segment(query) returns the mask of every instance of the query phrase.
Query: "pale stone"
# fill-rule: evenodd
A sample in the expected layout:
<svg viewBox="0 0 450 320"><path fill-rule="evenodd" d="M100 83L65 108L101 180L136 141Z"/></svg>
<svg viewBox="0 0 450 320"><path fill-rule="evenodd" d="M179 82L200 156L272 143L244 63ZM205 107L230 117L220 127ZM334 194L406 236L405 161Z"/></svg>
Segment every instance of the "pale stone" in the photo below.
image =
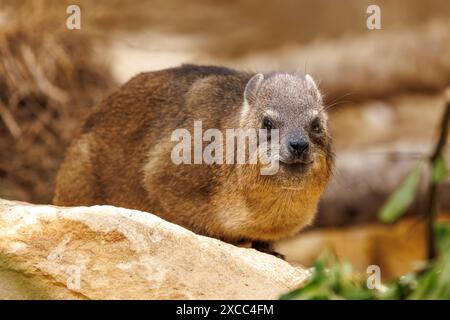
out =
<svg viewBox="0 0 450 320"><path fill-rule="evenodd" d="M297 287L308 277L308 271L296 268L277 258L248 248L239 248L212 238L197 235L181 227L148 213L109 206L80 207L66 208L0 200L0 299L277 299L279 295Z"/></svg>

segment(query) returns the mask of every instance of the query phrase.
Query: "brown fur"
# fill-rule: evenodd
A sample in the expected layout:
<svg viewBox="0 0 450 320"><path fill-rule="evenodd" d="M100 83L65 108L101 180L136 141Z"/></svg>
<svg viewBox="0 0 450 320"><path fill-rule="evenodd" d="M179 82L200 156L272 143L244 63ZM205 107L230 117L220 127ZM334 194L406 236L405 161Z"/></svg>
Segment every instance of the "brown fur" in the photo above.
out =
<svg viewBox="0 0 450 320"><path fill-rule="evenodd" d="M172 148L177 143L170 140L172 131L178 128L192 128L194 120L203 120L203 130L210 128L242 128L241 112L245 87L252 75L224 68L186 65L181 67L138 75L127 83L117 92L101 103L92 113L84 124L82 135L71 146L57 177L54 204L66 206L106 204L147 211L199 233L235 243L243 239L252 240L273 240L294 234L311 222L315 214L317 203L330 175L332 159L328 136L326 146L316 149L314 166L299 180L280 179L274 176L260 176L257 165L174 165L170 157Z"/></svg>

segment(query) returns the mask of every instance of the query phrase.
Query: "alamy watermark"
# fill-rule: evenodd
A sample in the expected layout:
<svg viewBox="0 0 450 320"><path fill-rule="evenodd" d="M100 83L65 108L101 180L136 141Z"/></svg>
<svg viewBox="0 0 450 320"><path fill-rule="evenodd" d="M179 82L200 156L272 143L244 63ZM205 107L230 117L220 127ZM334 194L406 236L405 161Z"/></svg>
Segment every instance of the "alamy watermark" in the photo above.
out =
<svg viewBox="0 0 450 320"><path fill-rule="evenodd" d="M367 19L366 21L366 25L369 30L380 30L381 28L381 10L379 6L377 5L370 5L367 7L366 14L370 14Z"/></svg>
<svg viewBox="0 0 450 320"><path fill-rule="evenodd" d="M67 29L72 30L81 29L81 8L77 5L72 4L66 7L66 13L69 15L66 20L66 25ZM381 30L381 10L379 6L372 4L367 7L366 12L369 15L366 20L366 25L369 30Z"/></svg>
<svg viewBox="0 0 450 320"><path fill-rule="evenodd" d="M225 135L221 129L210 128L203 132L202 121L194 121L193 130L193 135L188 129L184 128L177 129L172 132L171 141L179 141L173 148L171 154L171 159L174 164L205 164L209 165L216 164L238 165L251 164L261 164L260 171L261 175L273 175L277 173L279 168L279 129L273 129L269 130L251 128L225 129ZM204 147L204 142L210 142Z"/></svg>
<svg viewBox="0 0 450 320"><path fill-rule="evenodd" d="M368 289L382 290L383 288L381 281L381 268L377 265L370 265L369 267L368 265L366 272L371 275L369 276L368 277L366 283Z"/></svg>
<svg viewBox="0 0 450 320"><path fill-rule="evenodd" d="M66 13L69 15L66 20L66 25L67 29L72 30L77 29L81 29L81 10L79 6L77 5L69 5L66 9Z"/></svg>

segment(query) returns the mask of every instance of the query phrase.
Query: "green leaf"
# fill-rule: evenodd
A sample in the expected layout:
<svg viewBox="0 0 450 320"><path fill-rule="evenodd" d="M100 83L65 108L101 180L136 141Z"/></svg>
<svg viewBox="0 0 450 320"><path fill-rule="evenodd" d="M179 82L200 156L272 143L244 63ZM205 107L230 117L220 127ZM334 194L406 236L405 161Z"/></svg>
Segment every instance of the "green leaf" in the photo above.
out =
<svg viewBox="0 0 450 320"><path fill-rule="evenodd" d="M448 223L442 222L438 222L435 227L435 236L437 240L439 246L439 250L445 252L449 252L450 255L450 224Z"/></svg>
<svg viewBox="0 0 450 320"><path fill-rule="evenodd" d="M420 179L420 170L421 166L417 164L406 177L400 185L390 197L381 210L380 209L379 218L383 223L391 223L398 219L406 210L410 205L414 199L417 191Z"/></svg>
<svg viewBox="0 0 450 320"><path fill-rule="evenodd" d="M432 181L436 183L439 183L445 180L449 173L449 171L445 158L441 155L434 161L432 169Z"/></svg>

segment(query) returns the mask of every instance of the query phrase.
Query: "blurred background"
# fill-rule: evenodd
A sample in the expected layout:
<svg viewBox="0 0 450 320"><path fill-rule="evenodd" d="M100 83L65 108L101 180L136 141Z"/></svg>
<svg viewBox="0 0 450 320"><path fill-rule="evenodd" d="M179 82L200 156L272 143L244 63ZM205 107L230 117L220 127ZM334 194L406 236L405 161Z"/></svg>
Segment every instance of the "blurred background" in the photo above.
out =
<svg viewBox="0 0 450 320"><path fill-rule="evenodd" d="M53 195L54 179L68 144L77 134L82 120L93 106L117 87L139 72L155 70L186 63L215 64L255 71L281 70L307 72L317 79L326 98L337 158L337 167L332 181L322 201L316 223L307 231L276 246L291 262L309 266L322 251L331 250L353 263L357 271L364 273L369 264L381 265L383 278L388 279L413 269L425 256L423 208L425 200L425 185L404 219L394 225L385 226L376 221L378 211L415 162L428 156L436 142L440 119L445 103L444 91L450 84L450 2L446 0L347 1L241 0L192 1L170 0L98 1L0 0L0 198L50 204ZM81 30L66 29L67 5L78 4L81 9ZM381 7L381 30L368 30L366 9L371 3ZM447 180L440 189L439 211L443 220L450 209L450 184Z"/></svg>

